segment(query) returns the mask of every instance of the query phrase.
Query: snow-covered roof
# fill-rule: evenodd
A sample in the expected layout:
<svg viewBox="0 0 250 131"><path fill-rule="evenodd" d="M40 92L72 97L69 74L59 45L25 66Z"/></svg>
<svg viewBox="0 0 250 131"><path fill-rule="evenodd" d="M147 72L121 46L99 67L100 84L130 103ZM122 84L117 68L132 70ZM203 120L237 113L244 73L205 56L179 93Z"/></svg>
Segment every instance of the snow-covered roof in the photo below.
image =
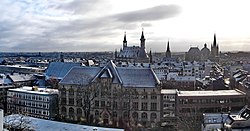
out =
<svg viewBox="0 0 250 131"><path fill-rule="evenodd" d="M37 88L34 90L31 89L35 87L31 87L25 86L21 88L9 89L8 91L23 92L24 93L39 94L47 95L50 94L58 94L58 90L56 89L42 88Z"/></svg>
<svg viewBox="0 0 250 131"><path fill-rule="evenodd" d="M80 63L64 62L51 62L46 70L45 74L46 74L47 77L56 77L58 79L62 79L68 72L72 67L78 66L78 67L82 65Z"/></svg>
<svg viewBox="0 0 250 131"><path fill-rule="evenodd" d="M34 75L24 74L14 74L12 75L8 75L8 79L9 77L13 82L17 82L28 81L35 79L32 77Z"/></svg>
<svg viewBox="0 0 250 131"><path fill-rule="evenodd" d="M123 86L128 87L154 87L158 84L160 83L157 77L154 72L153 72L151 68L128 68L118 67L117 70L123 83Z"/></svg>
<svg viewBox="0 0 250 131"><path fill-rule="evenodd" d="M177 89L162 89L161 92L161 94L177 94Z"/></svg>
<svg viewBox="0 0 250 131"><path fill-rule="evenodd" d="M178 96L244 96L245 94L245 93L238 90L218 90L212 91L208 90L210 91L178 91Z"/></svg>
<svg viewBox="0 0 250 131"><path fill-rule="evenodd" d="M86 85L90 83L96 75L101 69L100 67L73 67L65 76L60 82L60 84L64 84L77 85Z"/></svg>
<svg viewBox="0 0 250 131"><path fill-rule="evenodd" d="M129 67L116 67L114 63L111 61L109 62L108 62L106 66L102 67L76 67L72 68L66 76L61 80L60 84L82 85L87 85L94 81L98 78L107 77L112 78L114 84L115 83L121 84L125 87L154 87L161 82L159 80L151 68L139 68L133 67L135 68Z"/></svg>
<svg viewBox="0 0 250 131"><path fill-rule="evenodd" d="M74 124L62 122L47 120L36 118L25 116L25 119L31 121L31 123L30 127L32 127L37 131L124 131L124 129L109 128L99 127L83 125ZM5 121L6 119L8 120L12 119L14 117L19 116L17 115L18 114L14 115L5 116ZM18 119L16 118L13 119L18 122Z"/></svg>

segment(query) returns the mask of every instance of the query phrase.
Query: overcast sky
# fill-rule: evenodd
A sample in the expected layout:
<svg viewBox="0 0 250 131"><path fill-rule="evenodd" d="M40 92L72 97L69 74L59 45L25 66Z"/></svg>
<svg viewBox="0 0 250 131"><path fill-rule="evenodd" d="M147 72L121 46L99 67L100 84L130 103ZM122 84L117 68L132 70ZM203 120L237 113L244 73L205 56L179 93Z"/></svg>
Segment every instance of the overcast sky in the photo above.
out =
<svg viewBox="0 0 250 131"><path fill-rule="evenodd" d="M119 50L122 46L124 33L126 30L128 45L139 45L141 32L143 27L146 40L146 47L149 52L150 48L154 52L161 52L166 50L166 44L169 39L172 52L181 52L186 51L192 46L203 47L204 43L207 43L209 48L213 40L214 33L216 33L220 51L250 51L250 19L249 15L250 9L250 0L157 0L0 0L0 51L32 51L36 52L49 51L110 51Z"/></svg>

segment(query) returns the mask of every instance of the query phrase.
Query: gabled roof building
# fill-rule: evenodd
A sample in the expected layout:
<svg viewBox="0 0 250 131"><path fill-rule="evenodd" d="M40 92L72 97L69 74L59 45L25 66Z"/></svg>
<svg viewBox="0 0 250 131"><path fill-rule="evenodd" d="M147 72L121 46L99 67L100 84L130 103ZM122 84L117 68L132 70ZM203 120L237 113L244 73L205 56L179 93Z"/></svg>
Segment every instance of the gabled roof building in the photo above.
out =
<svg viewBox="0 0 250 131"><path fill-rule="evenodd" d="M121 67L117 67L111 60L103 67L73 67L59 83L59 115L64 119L74 121L79 121L83 118L87 119L91 116L97 121L102 118L104 125L111 125L116 126L123 127L119 124L124 123L123 128L135 127L139 124L145 127L153 127L159 125L160 119L160 82L151 68L141 68ZM85 107L90 104L89 108Z"/></svg>

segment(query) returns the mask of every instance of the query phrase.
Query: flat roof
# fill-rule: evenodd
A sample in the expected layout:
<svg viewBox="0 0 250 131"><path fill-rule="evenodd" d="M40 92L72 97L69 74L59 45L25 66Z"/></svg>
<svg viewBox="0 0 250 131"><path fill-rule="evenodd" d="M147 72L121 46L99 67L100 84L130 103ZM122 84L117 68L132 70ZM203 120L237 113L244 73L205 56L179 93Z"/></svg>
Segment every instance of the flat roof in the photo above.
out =
<svg viewBox="0 0 250 131"><path fill-rule="evenodd" d="M32 90L33 87L32 87L25 86L21 88L9 89L8 90L8 91L23 92L24 93L39 94L47 95L50 94L58 94L58 90L56 89L42 88L36 88L35 86L36 90Z"/></svg>
<svg viewBox="0 0 250 131"><path fill-rule="evenodd" d="M177 94L177 89L162 89L161 92L161 94Z"/></svg>
<svg viewBox="0 0 250 131"><path fill-rule="evenodd" d="M225 96L242 95L242 96L246 94L245 93L238 90L218 90L214 91L178 91L177 95L180 96Z"/></svg>

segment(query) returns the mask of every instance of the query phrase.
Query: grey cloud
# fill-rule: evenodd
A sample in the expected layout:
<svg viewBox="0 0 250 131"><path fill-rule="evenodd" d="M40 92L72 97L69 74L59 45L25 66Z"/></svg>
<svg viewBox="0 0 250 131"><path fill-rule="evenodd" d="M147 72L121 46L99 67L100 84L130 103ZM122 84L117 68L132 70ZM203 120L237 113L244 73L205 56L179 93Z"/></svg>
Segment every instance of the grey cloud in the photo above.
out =
<svg viewBox="0 0 250 131"><path fill-rule="evenodd" d="M135 22L148 21L152 21L164 19L173 17L179 14L180 12L180 7L176 5L159 5L161 6L156 6L154 7L141 10L135 11L124 13L119 14L115 15L115 17L118 21L125 22Z"/></svg>
<svg viewBox="0 0 250 131"><path fill-rule="evenodd" d="M117 34L121 34L121 38L117 38L122 40L123 31L138 29L138 27L151 27L153 23L141 21L150 21L164 19L176 16L180 11L179 7L174 5L165 6L166 5L149 8L142 10L100 17L91 19L86 17L77 19L70 19L64 20L58 19L54 19L50 16L45 16L50 12L45 9L57 9L63 13L65 12L68 16L72 10L74 15L84 15L98 5L104 3L100 0L74 0L70 2L61 2L57 3L58 1L48 5L41 6L41 8L45 10L45 14L35 14L35 10L31 9L21 12L22 16L13 20L5 19L0 21L0 43L1 51L5 50L16 51L68 51L113 50L118 48L122 45L115 43L110 43L109 38L117 37ZM139 38L140 32L131 37ZM28 5L33 3L24 3ZM43 3L43 0L39 1Z"/></svg>
<svg viewBox="0 0 250 131"><path fill-rule="evenodd" d="M61 9L65 10L72 11L76 14L85 14L89 12L90 11L92 11L92 9L98 7L98 3L99 4L103 2L100 0L73 0L73 1L62 3L61 2L59 6L57 6L57 9Z"/></svg>

